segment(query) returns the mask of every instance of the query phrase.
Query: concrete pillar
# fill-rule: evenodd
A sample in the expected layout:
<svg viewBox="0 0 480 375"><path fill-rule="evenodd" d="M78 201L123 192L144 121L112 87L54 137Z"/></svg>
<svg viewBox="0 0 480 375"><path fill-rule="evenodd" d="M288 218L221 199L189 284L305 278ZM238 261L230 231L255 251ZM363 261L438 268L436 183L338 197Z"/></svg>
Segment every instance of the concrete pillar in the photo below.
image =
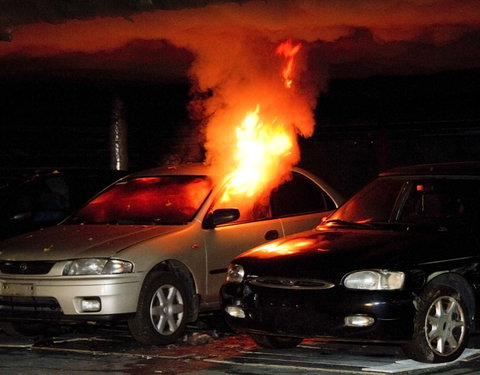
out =
<svg viewBox="0 0 480 375"><path fill-rule="evenodd" d="M117 170L128 170L128 133L124 103L120 97L116 96L112 99L111 112L110 139L110 168Z"/></svg>

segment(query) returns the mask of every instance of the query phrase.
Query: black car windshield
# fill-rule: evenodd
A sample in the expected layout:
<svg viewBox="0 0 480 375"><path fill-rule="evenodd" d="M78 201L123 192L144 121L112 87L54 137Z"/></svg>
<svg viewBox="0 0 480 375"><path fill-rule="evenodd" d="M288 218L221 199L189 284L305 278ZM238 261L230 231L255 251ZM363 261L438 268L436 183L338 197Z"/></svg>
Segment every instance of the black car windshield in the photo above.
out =
<svg viewBox="0 0 480 375"><path fill-rule="evenodd" d="M91 201L64 223L67 224L162 224L166 225L181 224L191 221L211 190L212 184L210 178L202 176L174 175L176 176L144 177L127 179L119 182Z"/></svg>
<svg viewBox="0 0 480 375"><path fill-rule="evenodd" d="M393 209L396 205L397 199L405 181L400 179L380 178L369 184L351 198L328 218L327 222L335 223L354 223L361 224L375 222L389 222L391 218Z"/></svg>

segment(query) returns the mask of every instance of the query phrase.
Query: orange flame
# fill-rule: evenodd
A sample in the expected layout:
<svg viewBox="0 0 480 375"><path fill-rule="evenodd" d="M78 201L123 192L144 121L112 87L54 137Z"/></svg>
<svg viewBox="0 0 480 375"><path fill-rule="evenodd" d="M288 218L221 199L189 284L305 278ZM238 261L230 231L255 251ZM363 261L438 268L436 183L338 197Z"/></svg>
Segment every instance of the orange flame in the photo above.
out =
<svg viewBox="0 0 480 375"><path fill-rule="evenodd" d="M286 64L282 71L282 76L284 80L286 88L291 88L292 84L293 84L292 75L294 67L294 58L300 49L302 44L293 45L290 39L277 46L276 53L286 58Z"/></svg>
<svg viewBox="0 0 480 375"><path fill-rule="evenodd" d="M260 79L258 83L258 90L248 91L249 95L258 96L255 110L244 113L241 109L239 118L234 110L226 116L224 121L230 118L238 118L238 123L232 136L235 146L231 156L231 160L221 160L218 165L224 165L223 170L229 170L224 175L224 191L221 197L220 202L239 208L244 219L251 218L261 218L268 214L268 199L271 191L291 176L291 168L299 160L299 149L296 141L298 112L297 100L291 100L298 98L297 94L293 95L288 89L292 84L294 71L294 58L300 48L300 44L294 45L288 41L281 44L275 49L276 53L286 57L287 61L283 76L287 89L278 90L278 76L271 75L266 77L275 77L276 82L271 82L267 85ZM241 96L238 101L243 109L245 104L242 100L252 101L251 96ZM217 133L220 138L225 137L224 124ZM295 104L290 108L287 104Z"/></svg>
<svg viewBox="0 0 480 375"><path fill-rule="evenodd" d="M260 119L260 106L257 105L256 110L248 113L240 126L236 128L237 145L234 156L234 159L237 165L236 169L226 177L227 184L222 199L222 203L231 200L232 196L251 197L263 192L265 188L269 183L280 159L289 155L294 147L292 136L288 133L286 128L281 124L275 124L275 120L271 124L267 124Z"/></svg>

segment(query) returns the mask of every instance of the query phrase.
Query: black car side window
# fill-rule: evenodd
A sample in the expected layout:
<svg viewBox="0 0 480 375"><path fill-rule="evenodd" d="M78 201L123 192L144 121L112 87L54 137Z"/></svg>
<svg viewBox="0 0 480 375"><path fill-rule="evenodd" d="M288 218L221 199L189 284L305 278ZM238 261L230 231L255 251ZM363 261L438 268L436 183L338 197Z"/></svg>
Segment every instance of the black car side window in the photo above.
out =
<svg viewBox="0 0 480 375"><path fill-rule="evenodd" d="M468 222L477 227L479 226L480 210L480 181L447 179L442 180L420 181L414 181L412 187L409 197L405 203L402 221L416 223L461 223Z"/></svg>
<svg viewBox="0 0 480 375"><path fill-rule="evenodd" d="M304 176L294 172L292 175L292 179L284 183L271 193L271 200L270 198L273 217L278 217L331 210L335 208L335 205L331 198L318 186Z"/></svg>
<svg viewBox="0 0 480 375"><path fill-rule="evenodd" d="M43 180L36 204L35 211L33 214L33 221L35 222L44 223L55 222L66 216L70 207L69 195L70 195L67 183L63 176L48 176Z"/></svg>

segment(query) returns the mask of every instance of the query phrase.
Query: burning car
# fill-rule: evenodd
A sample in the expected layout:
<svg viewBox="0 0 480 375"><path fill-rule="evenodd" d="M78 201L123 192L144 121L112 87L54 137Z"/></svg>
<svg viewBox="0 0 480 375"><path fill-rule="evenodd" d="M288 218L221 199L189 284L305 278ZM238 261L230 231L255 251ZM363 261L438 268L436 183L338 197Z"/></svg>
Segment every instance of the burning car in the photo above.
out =
<svg viewBox="0 0 480 375"><path fill-rule="evenodd" d="M232 207L232 201L224 199L225 188L208 167L200 163L175 167L163 167L135 173L120 179L59 225L11 238L0 243L0 317L5 331L13 333L30 333L37 326L32 323L127 320L133 337L145 344L167 344L176 341L183 333L187 323L195 320L200 311L219 309L218 294L230 259L249 248L273 239L314 227L328 211L336 208L340 201L339 196L321 180L301 169L294 169L291 178L271 193L257 200L245 199Z"/></svg>
<svg viewBox="0 0 480 375"><path fill-rule="evenodd" d="M362 342L368 341L401 343L407 356L422 362L449 362L460 356L466 346L469 335L476 327L475 317L479 305L480 257L480 163L470 162L401 167L382 173L314 229L261 245L236 257L230 265L221 292L222 306L229 324L238 332L248 332L259 346L274 348L294 347L305 338L323 338Z"/></svg>

